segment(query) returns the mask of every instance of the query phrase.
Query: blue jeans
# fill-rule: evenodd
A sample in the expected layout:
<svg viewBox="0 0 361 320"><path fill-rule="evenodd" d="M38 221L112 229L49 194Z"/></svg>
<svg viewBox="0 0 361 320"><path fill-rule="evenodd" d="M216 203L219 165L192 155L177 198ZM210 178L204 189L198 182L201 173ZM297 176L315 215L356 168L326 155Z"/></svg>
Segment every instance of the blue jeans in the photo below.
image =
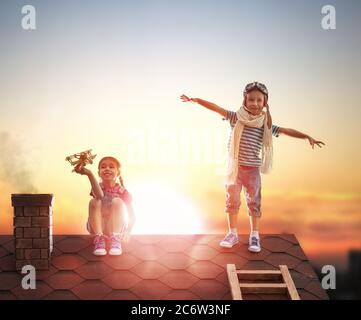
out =
<svg viewBox="0 0 361 320"><path fill-rule="evenodd" d="M240 196L241 191L243 186L247 205L248 213L249 216L261 217L261 179L260 172L258 167L253 167L239 166L236 184L226 186L226 206L225 211L230 214L238 214L241 203Z"/></svg>

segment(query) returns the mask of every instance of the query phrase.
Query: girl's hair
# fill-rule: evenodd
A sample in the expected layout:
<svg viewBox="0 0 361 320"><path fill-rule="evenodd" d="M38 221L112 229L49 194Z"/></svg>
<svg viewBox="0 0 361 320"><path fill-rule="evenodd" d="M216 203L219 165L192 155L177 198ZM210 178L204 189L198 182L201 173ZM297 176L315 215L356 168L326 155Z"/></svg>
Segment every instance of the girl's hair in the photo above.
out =
<svg viewBox="0 0 361 320"><path fill-rule="evenodd" d="M264 95L264 105L265 107L268 101L268 96L259 90L260 89L254 88L255 89L251 90L245 94L244 95L243 105L246 106L246 102L247 94L251 92L256 90L260 92Z"/></svg>
<svg viewBox="0 0 361 320"><path fill-rule="evenodd" d="M101 164L103 161L108 160L109 160L115 163L118 172L118 176L121 186L124 187L123 180L121 176L120 175L120 171L121 165L119 161L115 158L110 156L106 156L101 159L98 164L98 170L100 170Z"/></svg>

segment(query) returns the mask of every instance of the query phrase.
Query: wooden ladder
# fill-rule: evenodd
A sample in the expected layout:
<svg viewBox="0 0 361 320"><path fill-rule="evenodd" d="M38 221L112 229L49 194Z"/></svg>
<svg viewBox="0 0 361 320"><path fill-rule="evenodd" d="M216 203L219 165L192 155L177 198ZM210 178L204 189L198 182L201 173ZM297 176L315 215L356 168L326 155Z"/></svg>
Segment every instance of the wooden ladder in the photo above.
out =
<svg viewBox="0 0 361 320"><path fill-rule="evenodd" d="M233 300L242 300L242 293L264 293L268 294L275 293L287 293L291 300L300 300L300 298L289 271L287 265L279 265L279 270L236 270L235 264L227 264L227 273ZM244 280L251 280L252 282L244 282ZM269 282L254 282L255 281L267 281ZM273 282L275 281L282 281L280 282Z"/></svg>

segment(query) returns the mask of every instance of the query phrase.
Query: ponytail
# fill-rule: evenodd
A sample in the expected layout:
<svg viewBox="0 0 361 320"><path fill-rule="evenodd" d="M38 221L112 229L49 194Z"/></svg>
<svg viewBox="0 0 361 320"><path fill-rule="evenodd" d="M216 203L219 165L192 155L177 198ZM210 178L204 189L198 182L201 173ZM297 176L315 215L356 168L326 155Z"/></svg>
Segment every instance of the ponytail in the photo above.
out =
<svg viewBox="0 0 361 320"><path fill-rule="evenodd" d="M117 177L119 178L120 185L124 188L124 185L123 180L121 176Z"/></svg>

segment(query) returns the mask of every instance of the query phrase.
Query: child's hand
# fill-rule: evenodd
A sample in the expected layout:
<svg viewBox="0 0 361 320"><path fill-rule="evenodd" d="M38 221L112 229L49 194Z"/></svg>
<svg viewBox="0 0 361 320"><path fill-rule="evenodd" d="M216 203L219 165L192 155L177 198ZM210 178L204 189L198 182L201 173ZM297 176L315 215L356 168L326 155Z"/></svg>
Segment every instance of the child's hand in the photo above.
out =
<svg viewBox="0 0 361 320"><path fill-rule="evenodd" d="M180 98L181 98L183 102L196 102L196 99L194 98L190 98L187 96L183 94L183 95L180 96Z"/></svg>
<svg viewBox="0 0 361 320"><path fill-rule="evenodd" d="M314 145L316 144L317 146L321 148L323 144L324 145L326 144L321 141L318 141L309 136L307 136L307 138L309 141L309 142L313 149L314 149Z"/></svg>
<svg viewBox="0 0 361 320"><path fill-rule="evenodd" d="M87 175L87 176L91 174L91 171L90 170L85 168L84 165L80 165L82 164L75 166L74 171L79 174L83 175Z"/></svg>

